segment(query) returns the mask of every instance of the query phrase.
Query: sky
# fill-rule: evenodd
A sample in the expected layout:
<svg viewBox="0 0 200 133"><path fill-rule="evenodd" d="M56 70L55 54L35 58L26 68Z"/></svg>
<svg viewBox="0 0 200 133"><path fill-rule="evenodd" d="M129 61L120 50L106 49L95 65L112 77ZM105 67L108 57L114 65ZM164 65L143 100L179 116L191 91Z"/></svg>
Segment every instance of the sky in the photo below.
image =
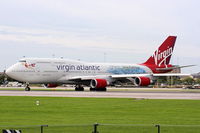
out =
<svg viewBox="0 0 200 133"><path fill-rule="evenodd" d="M178 36L171 62L172 64L181 65L196 65L198 66L181 69L185 73L195 73L200 72L200 15L199 0L153 0L149 1L145 0L0 0L0 63L0 71L3 71L11 65L17 62L20 58L27 57L62 58L79 60L91 62L106 62L129 63L142 63L146 61L163 41L170 35Z"/></svg>

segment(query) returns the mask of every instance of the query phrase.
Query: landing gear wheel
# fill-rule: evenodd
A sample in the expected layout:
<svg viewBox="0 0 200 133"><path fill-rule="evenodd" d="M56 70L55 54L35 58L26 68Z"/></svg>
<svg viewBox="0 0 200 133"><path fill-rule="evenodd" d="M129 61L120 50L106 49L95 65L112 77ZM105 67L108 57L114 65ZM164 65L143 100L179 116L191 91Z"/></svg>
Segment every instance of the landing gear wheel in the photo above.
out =
<svg viewBox="0 0 200 133"><path fill-rule="evenodd" d="M96 91L96 88L94 88L90 87L90 91Z"/></svg>
<svg viewBox="0 0 200 133"><path fill-rule="evenodd" d="M107 88L92 88L91 86L90 91L107 91Z"/></svg>
<svg viewBox="0 0 200 133"><path fill-rule="evenodd" d="M96 91L107 91L107 89L105 88L100 88L96 89Z"/></svg>
<svg viewBox="0 0 200 133"><path fill-rule="evenodd" d="M26 83L25 90L26 91L30 91L31 90L29 86L29 83Z"/></svg>
<svg viewBox="0 0 200 133"><path fill-rule="evenodd" d="M84 87L80 86L82 85L78 85L75 87L75 91L84 91Z"/></svg>
<svg viewBox="0 0 200 133"><path fill-rule="evenodd" d="M107 91L107 88L102 88L102 91Z"/></svg>
<svg viewBox="0 0 200 133"><path fill-rule="evenodd" d="M28 85L26 88L25 86L25 91L30 91L30 87Z"/></svg>

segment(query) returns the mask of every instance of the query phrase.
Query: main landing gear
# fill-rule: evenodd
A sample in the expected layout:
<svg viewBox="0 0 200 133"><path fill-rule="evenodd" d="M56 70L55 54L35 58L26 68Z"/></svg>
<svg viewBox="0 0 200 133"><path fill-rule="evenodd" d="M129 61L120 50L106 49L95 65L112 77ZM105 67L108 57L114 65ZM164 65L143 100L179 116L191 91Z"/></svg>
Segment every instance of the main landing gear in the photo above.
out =
<svg viewBox="0 0 200 133"><path fill-rule="evenodd" d="M94 88L90 87L90 91L107 91L107 88ZM75 87L75 91L84 91L84 87L81 85L76 85Z"/></svg>
<svg viewBox="0 0 200 133"><path fill-rule="evenodd" d="M81 85L76 85L75 87L75 91L84 91L84 87Z"/></svg>
<svg viewBox="0 0 200 133"><path fill-rule="evenodd" d="M94 88L90 87L90 91L107 91L107 88Z"/></svg>
<svg viewBox="0 0 200 133"><path fill-rule="evenodd" d="M28 83L27 84L26 82L25 91L30 91L31 90Z"/></svg>

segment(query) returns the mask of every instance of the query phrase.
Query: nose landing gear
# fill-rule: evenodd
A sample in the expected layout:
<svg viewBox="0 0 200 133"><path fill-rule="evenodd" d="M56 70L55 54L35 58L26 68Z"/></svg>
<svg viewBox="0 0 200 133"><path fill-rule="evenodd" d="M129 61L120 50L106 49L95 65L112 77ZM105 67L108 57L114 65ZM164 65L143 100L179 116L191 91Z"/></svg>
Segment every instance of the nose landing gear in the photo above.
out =
<svg viewBox="0 0 200 133"><path fill-rule="evenodd" d="M26 91L30 91L31 90L29 86L29 83L26 83L25 90Z"/></svg>

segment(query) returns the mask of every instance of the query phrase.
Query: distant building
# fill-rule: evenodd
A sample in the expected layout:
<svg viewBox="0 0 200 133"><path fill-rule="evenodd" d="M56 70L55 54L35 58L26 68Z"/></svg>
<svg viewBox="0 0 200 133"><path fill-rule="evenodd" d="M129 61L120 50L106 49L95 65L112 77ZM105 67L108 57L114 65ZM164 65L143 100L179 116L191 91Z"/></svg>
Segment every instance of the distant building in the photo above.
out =
<svg viewBox="0 0 200 133"><path fill-rule="evenodd" d="M199 73L193 74L193 78L200 78L200 71Z"/></svg>
<svg viewBox="0 0 200 133"><path fill-rule="evenodd" d="M0 72L0 76L3 75L3 72Z"/></svg>

